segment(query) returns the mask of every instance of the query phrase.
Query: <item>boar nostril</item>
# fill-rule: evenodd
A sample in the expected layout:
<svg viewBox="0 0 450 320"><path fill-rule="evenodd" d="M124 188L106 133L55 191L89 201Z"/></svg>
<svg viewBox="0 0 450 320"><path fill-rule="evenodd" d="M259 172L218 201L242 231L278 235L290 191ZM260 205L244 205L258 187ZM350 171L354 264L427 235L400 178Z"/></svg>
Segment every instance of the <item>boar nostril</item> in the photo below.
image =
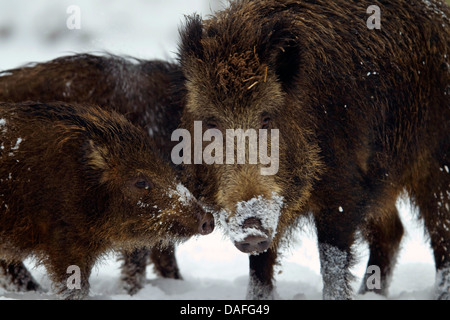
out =
<svg viewBox="0 0 450 320"><path fill-rule="evenodd" d="M210 233L214 230L214 219L212 215L208 213L204 215L204 216L201 220L199 225L199 233L203 235L206 235Z"/></svg>
<svg viewBox="0 0 450 320"><path fill-rule="evenodd" d="M239 250L245 253L260 252L267 250L270 245L271 241L269 238L261 236L248 236L241 242L236 242L235 245Z"/></svg>
<svg viewBox="0 0 450 320"><path fill-rule="evenodd" d="M266 250L269 246L269 241L265 240L266 241L262 241L258 243L258 248L262 251Z"/></svg>

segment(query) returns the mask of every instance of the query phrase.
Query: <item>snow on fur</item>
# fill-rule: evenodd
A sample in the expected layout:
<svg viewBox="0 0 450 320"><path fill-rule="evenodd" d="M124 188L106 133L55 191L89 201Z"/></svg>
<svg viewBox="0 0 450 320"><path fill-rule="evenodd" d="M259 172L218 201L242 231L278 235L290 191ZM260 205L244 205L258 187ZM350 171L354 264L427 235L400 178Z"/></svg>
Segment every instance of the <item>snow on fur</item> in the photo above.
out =
<svg viewBox="0 0 450 320"><path fill-rule="evenodd" d="M175 189L170 189L168 193L168 194L170 198L174 197L178 198L178 200L182 205L187 206L191 202L195 199L194 198L190 191L184 186L180 183L178 183Z"/></svg>
<svg viewBox="0 0 450 320"><path fill-rule="evenodd" d="M244 221L249 218L258 218L261 222L261 227L269 232L272 236L275 236L279 218L283 204L283 197L272 192L272 199L267 199L262 196L255 197L247 201L237 202L235 214L230 215L223 209L218 216L221 223L225 228L225 232L233 242L238 242L243 240L248 236L252 235L257 236L265 236L265 233L255 228L243 228Z"/></svg>
<svg viewBox="0 0 450 320"><path fill-rule="evenodd" d="M441 299L450 300L450 265L449 265L437 271L436 276L436 298Z"/></svg>

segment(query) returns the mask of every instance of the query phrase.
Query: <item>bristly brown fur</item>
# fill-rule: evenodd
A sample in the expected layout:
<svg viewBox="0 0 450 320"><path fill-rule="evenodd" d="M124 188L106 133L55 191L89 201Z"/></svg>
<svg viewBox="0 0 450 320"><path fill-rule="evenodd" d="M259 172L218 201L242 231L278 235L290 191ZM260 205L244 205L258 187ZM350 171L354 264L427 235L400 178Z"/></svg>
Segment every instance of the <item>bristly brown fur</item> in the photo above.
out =
<svg viewBox="0 0 450 320"><path fill-rule="evenodd" d="M178 65L173 63L157 60L148 61L121 57L109 54L100 56L89 54L77 54L77 55L61 57L45 63L30 64L20 68L4 71L5 75L0 76L0 101L20 102L25 100L36 101L62 101L74 103L86 103L98 105L107 110L114 110L122 114L134 124L141 127L155 142L156 147L162 158L169 162L171 150L175 142L170 141L172 132L177 128L180 122L183 91L182 87L174 85L183 78ZM152 254L143 252L134 254L124 253L122 275L127 292L131 294L135 293L145 285L145 269L141 267L142 262L138 263L135 257L143 256L149 256L159 274L177 279L181 279L175 257L175 246L171 245L166 249L154 248L140 250L153 250ZM128 270L137 270L141 275L127 274ZM144 283L135 283L139 280ZM136 262L136 266L130 265Z"/></svg>
<svg viewBox="0 0 450 320"><path fill-rule="evenodd" d="M56 101L96 104L107 110L114 110L122 114L134 124L143 128L155 141L163 157L167 158L166 154L170 154L171 147L170 140L171 134L177 127L181 113L180 103L173 92L173 82L179 75L179 67L175 64L164 61L156 60L147 61L111 55L98 56L90 54L79 54L71 56L65 56L43 63L28 64L22 67L3 71L6 75L0 77L0 101L12 102L31 101L51 102Z"/></svg>
<svg viewBox="0 0 450 320"><path fill-rule="evenodd" d="M230 3L230 7L205 20L195 15L189 18L180 33L179 58L185 77L186 106L183 116L183 126L192 131L194 120L212 121L221 129L260 129L262 117L270 115L272 128L280 129L280 169L274 177L259 176L258 166L186 166L186 174L193 183L189 186L212 207L233 213L237 203L259 194L269 198L272 190L279 190L286 202L278 227L278 240L299 216L312 213L317 229L321 258L325 298L351 298L349 267L353 261L351 250L358 229L368 240L371 250L370 263L378 265L382 269L383 289L385 293L403 231L395 206L395 199L405 189L418 207L430 237L438 272L450 267L450 173L450 85L450 11L443 1L316 1L238 0ZM276 240L268 252L250 257L252 284L261 289L250 288L251 298L266 298L272 295L272 279L277 247ZM381 8L381 30L370 30L365 23L370 16L365 12L371 4ZM445 278L437 292L438 298L449 298L448 285L450 279ZM239 187L245 180L248 187L243 191ZM341 265L332 267L332 261L340 261ZM340 273L328 274L342 268Z"/></svg>
<svg viewBox="0 0 450 320"><path fill-rule="evenodd" d="M57 103L47 104L28 102L19 104L0 103L1 130L0 135L0 196L0 261L13 265L19 263L29 255L34 255L45 264L56 286L56 290L66 298L84 298L88 293L90 271L99 256L109 250L120 249L133 250L138 248L164 245L184 240L198 233L203 223L212 220L211 214L206 214L194 198L188 199L186 194L178 192L179 187L174 170L157 156L150 140L141 129L133 125L121 115L95 106ZM67 275L66 270L71 264L81 268L81 290L70 290L66 285ZM145 180L148 187L138 187L135 182Z"/></svg>

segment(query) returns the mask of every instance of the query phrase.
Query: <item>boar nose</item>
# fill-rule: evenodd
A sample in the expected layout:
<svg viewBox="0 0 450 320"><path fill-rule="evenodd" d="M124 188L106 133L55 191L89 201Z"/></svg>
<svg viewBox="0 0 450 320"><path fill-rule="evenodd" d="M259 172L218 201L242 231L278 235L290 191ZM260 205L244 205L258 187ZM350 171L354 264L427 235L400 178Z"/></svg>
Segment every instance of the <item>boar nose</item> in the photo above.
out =
<svg viewBox="0 0 450 320"><path fill-rule="evenodd" d="M260 235L250 235L246 237L241 241L235 242L235 246L241 251L245 253L260 252L267 250L270 245L271 241L268 236ZM242 228L251 228L256 229L262 231L266 234L266 230L263 228L260 220L256 218L249 218L244 221Z"/></svg>
<svg viewBox="0 0 450 320"><path fill-rule="evenodd" d="M205 213L201 218L199 224L198 232L202 235L206 235L211 233L214 229L215 224L214 223L214 217L209 213Z"/></svg>
<svg viewBox="0 0 450 320"><path fill-rule="evenodd" d="M259 252L263 252L269 248L270 242L268 237L260 236L255 236L251 235L246 237L243 241L237 242L235 244L236 247L241 251L245 253Z"/></svg>

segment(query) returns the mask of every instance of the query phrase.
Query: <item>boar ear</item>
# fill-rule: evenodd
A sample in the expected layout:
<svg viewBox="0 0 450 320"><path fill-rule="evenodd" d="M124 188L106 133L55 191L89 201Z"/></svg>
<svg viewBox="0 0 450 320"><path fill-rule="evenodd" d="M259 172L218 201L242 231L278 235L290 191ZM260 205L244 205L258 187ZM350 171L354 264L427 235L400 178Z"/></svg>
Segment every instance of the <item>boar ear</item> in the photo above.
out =
<svg viewBox="0 0 450 320"><path fill-rule="evenodd" d="M102 147L97 146L92 140L87 140L83 146L83 157L82 161L91 169L99 169L103 171L109 168L106 159L107 153L107 149Z"/></svg>
<svg viewBox="0 0 450 320"><path fill-rule="evenodd" d="M293 87L296 79L299 75L300 71L301 58L300 41L297 36L296 27L291 21L281 20L275 21L268 26L266 26L266 31L269 36L266 41L261 47L263 51L261 55L266 58L269 64L275 71L283 87L283 89L287 91Z"/></svg>
<svg viewBox="0 0 450 320"><path fill-rule="evenodd" d="M179 44L180 59L182 60L188 56L194 57L198 59L202 59L203 55L203 48L201 42L202 38L203 28L202 20L200 16L195 13L194 15L186 17L186 21L184 26L180 30L180 46Z"/></svg>

